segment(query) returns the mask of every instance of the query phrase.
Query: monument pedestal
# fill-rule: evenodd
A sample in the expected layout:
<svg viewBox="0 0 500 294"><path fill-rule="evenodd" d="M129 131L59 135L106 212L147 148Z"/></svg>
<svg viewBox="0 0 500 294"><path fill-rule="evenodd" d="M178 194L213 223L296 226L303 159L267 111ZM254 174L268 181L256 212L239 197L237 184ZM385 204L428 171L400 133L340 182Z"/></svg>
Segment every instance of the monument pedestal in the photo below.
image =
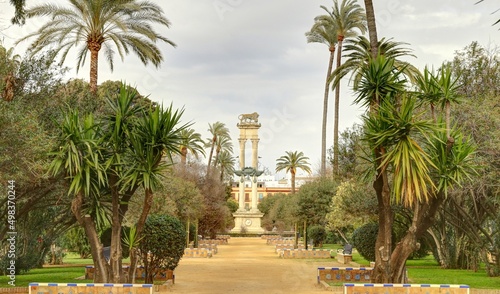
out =
<svg viewBox="0 0 500 294"><path fill-rule="evenodd" d="M262 234L266 232L261 226L261 219L264 214L258 211L257 212L247 211L236 211L233 215L235 219L235 227L230 231L233 233L241 233Z"/></svg>

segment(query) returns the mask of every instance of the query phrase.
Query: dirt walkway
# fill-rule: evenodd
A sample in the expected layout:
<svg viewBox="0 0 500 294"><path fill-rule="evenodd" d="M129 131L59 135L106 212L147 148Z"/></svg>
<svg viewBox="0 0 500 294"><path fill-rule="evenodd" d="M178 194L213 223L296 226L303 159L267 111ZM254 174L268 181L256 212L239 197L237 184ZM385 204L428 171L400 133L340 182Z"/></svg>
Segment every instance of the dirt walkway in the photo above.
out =
<svg viewBox="0 0 500 294"><path fill-rule="evenodd" d="M176 278L175 283L171 288L169 292L180 293L264 293L268 294L287 293L314 293L325 292L324 288L316 285L316 271L318 266L332 267L340 265L333 259L317 260L306 260L280 259L274 251L274 246L266 245L266 240L258 238L231 238L228 245L218 245L218 253L211 258L183 258L175 271Z"/></svg>

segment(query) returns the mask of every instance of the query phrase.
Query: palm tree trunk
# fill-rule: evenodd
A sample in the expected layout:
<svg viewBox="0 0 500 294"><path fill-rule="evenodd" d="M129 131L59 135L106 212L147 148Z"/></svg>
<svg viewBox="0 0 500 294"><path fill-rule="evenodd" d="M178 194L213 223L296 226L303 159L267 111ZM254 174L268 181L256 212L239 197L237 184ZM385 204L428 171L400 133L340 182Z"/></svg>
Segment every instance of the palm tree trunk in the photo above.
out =
<svg viewBox="0 0 500 294"><path fill-rule="evenodd" d="M291 171L291 191L293 195L295 192L295 172L293 171Z"/></svg>
<svg viewBox="0 0 500 294"><path fill-rule="evenodd" d="M207 169L207 176L208 176L210 172L211 164L213 153L215 147L215 143L216 143L217 138L214 134L214 137L212 139L212 145L210 151L208 164Z"/></svg>
<svg viewBox="0 0 500 294"><path fill-rule="evenodd" d="M338 144L339 136L339 111L340 89L340 81L336 86L335 93L335 99L334 122L334 128L333 135L334 139L333 146L334 152L333 167L333 171L334 175L338 175L339 171L339 148ZM336 67L339 68L341 64L341 59L342 47L344 36L338 36L337 62Z"/></svg>
<svg viewBox="0 0 500 294"><path fill-rule="evenodd" d="M187 147L185 146L184 145L181 149L181 164L182 166L186 165L187 159Z"/></svg>
<svg viewBox="0 0 500 294"><path fill-rule="evenodd" d="M376 22L374 10L372 0L364 0L367 19L367 23L370 42L371 51L371 55L374 59L377 57L378 53L378 39L376 26Z"/></svg>
<svg viewBox="0 0 500 294"><path fill-rule="evenodd" d="M330 81L333 65L334 58L335 46L331 46L329 49L330 53L328 68L325 84L324 94L323 107L322 132L322 138L321 161L321 175L324 176L326 175L326 140L327 120L328 106L328 102L330 87Z"/></svg>
<svg viewBox="0 0 500 294"><path fill-rule="evenodd" d="M98 54L99 50L94 49L90 48L91 55L90 66L90 79L89 77L90 89L91 93L95 94L97 93L97 89L98 69Z"/></svg>

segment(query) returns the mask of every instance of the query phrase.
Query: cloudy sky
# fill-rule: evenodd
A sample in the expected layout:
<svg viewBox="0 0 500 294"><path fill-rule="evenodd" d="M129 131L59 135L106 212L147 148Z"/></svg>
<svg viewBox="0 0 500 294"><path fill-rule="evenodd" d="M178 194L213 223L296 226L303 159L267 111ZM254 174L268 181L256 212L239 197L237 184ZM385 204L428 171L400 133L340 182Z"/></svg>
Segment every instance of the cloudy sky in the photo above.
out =
<svg viewBox="0 0 500 294"><path fill-rule="evenodd" d="M288 151L303 151L309 158L314 171L318 170L320 157L323 89L329 53L325 45L307 44L304 33L310 29L314 17L324 13L320 5L331 7L333 2L328 0L170 0L159 1L172 25L169 29L162 29L161 33L176 43L176 49L161 43L165 61L159 69L143 66L135 56L129 54L123 62L115 59L115 69L112 73L102 58L99 70L99 81L122 80L137 87L142 94L149 94L151 99L185 109L184 120L194 122L194 127L205 139L209 137L208 124L218 121L225 123L229 129L238 155L238 114L258 112L261 125L259 151L262 165L274 171L276 159ZM491 0L475 5L476 0L374 0L379 37L393 38L397 41L409 43L417 58L411 60L419 69L427 65L438 67L443 61L452 59L454 52L475 41L486 47L496 47L500 39L500 26L492 27L500 12L492 14L500 5ZM0 5L0 34L6 47L12 47L17 38L38 27L43 21L30 19L24 28L9 25L13 12L7 0L1 0ZM358 122L363 110L351 104L353 95L346 82L343 86L340 110L340 131ZM333 143L332 107L329 111L328 148ZM88 79L88 66L77 74L75 70L70 71L68 78L79 77ZM27 45L23 43L15 48L16 53L22 55ZM66 65L75 69L74 57L66 58ZM42 1L27 0L28 6ZM247 166L251 163L247 154ZM247 150L252 147L248 141Z"/></svg>

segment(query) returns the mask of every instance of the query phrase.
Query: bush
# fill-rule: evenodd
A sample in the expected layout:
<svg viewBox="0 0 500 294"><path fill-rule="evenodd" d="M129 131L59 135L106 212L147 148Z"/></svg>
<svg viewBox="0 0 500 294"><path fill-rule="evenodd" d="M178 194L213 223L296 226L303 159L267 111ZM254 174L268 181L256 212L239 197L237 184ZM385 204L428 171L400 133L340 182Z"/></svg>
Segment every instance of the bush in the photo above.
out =
<svg viewBox="0 0 500 294"><path fill-rule="evenodd" d="M360 227L353 232L352 239L353 246L357 249L358 253L364 258L369 261L375 261L375 245L377 237L378 231L378 223L369 223Z"/></svg>
<svg viewBox="0 0 500 294"><path fill-rule="evenodd" d="M307 229L307 234L309 239L313 242L313 246L315 247L322 246L322 245L325 240L327 236L327 235L326 231L324 227L320 225L313 225Z"/></svg>
<svg viewBox="0 0 500 294"><path fill-rule="evenodd" d="M185 228L179 220L169 215L150 215L146 221L139 247L145 269L145 283L153 283L154 277L159 270L174 270L177 266L184 253L186 236Z"/></svg>

